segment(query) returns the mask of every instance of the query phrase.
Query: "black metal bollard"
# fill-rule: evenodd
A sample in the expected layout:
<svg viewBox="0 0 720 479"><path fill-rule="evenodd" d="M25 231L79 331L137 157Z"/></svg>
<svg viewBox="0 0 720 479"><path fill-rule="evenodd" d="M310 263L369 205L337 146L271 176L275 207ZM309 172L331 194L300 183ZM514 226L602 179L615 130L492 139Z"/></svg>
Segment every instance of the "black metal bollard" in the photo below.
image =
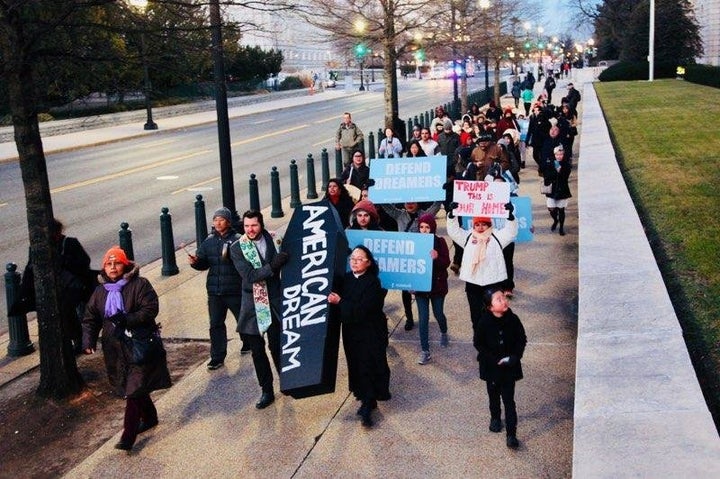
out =
<svg viewBox="0 0 720 479"><path fill-rule="evenodd" d="M170 276L178 274L179 272L176 262L174 242L172 226L172 217L169 213L169 207L162 207L160 218L162 257L163 264L161 271L161 276Z"/></svg>
<svg viewBox="0 0 720 479"><path fill-rule="evenodd" d="M251 173L249 181L249 189L248 187L250 209L256 211L260 211L260 206L259 193L258 182L254 173Z"/></svg>
<svg viewBox="0 0 720 479"><path fill-rule="evenodd" d="M298 169L295 158L290 161L290 190L291 194L290 207L295 208L301 206L301 202L299 188L299 184Z"/></svg>
<svg viewBox="0 0 720 479"><path fill-rule="evenodd" d="M207 238L208 234L208 230L206 218L205 203L203 199L202 195L198 194L196 197L196 202L194 203L195 209L195 218L196 240L196 247L199 247L202 242Z"/></svg>
<svg viewBox="0 0 720 479"><path fill-rule="evenodd" d="M120 226L120 230L118 232L119 241L119 245L125 252L129 260L134 261L134 252L132 238L132 230L129 229L129 224L126 222L122 222Z"/></svg>
<svg viewBox="0 0 720 479"><path fill-rule="evenodd" d="M412 139L413 137L413 123L412 118L408 118L407 125L407 136L408 140Z"/></svg>
<svg viewBox="0 0 720 479"><path fill-rule="evenodd" d="M425 114L425 124L424 122L425 127L429 128L431 124L431 122L430 111L426 111Z"/></svg>
<svg viewBox="0 0 720 479"><path fill-rule="evenodd" d="M321 168L322 176L321 191L326 191L328 183L330 178L329 173L329 156L326 148L323 148L321 152Z"/></svg>
<svg viewBox="0 0 720 479"><path fill-rule="evenodd" d="M314 165L314 159L312 154L307 154L307 187L308 191L307 196L308 199L318 199L318 194L316 188L316 181Z"/></svg>
<svg viewBox="0 0 720 479"><path fill-rule="evenodd" d="M335 150L335 165L336 177L341 178L344 167L342 159L342 151L340 150Z"/></svg>
<svg viewBox="0 0 720 479"><path fill-rule="evenodd" d="M8 307L8 315L9 341L7 351L9 356L16 357L27 355L31 353L35 350L33 343L30 341L26 315L24 311L20 314L10 315L9 309L20 300L20 274L16 272L18 266L14 263L8 263L6 266L5 280L6 298L6 303Z"/></svg>
<svg viewBox="0 0 720 479"><path fill-rule="evenodd" d="M418 116L416 115L415 114L414 121L414 125L417 125L421 127L423 126L420 124L420 120Z"/></svg>
<svg viewBox="0 0 720 479"><path fill-rule="evenodd" d="M273 166L271 170L270 176L271 190L271 200L272 204L271 215L272 218L276 218L283 217L284 213L282 209L281 200L281 196L279 180L279 173L276 166Z"/></svg>
<svg viewBox="0 0 720 479"><path fill-rule="evenodd" d="M368 135L368 157L366 158L372 159L376 157L376 152L374 135L373 132L369 132Z"/></svg>

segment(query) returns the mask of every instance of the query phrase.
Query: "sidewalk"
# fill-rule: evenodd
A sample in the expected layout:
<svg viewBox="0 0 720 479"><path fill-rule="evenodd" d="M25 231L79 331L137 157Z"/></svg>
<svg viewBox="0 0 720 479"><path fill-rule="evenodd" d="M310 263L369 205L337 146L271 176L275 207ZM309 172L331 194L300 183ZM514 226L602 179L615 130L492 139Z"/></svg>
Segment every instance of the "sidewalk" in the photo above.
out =
<svg viewBox="0 0 720 479"><path fill-rule="evenodd" d="M479 380L464 285L453 275L446 304L451 344L447 349L439 347L439 332L433 320L430 329L433 361L424 367L415 363L420 349L417 328L407 333L402 327L404 320L399 291L391 291L385 304L391 330L388 353L393 399L379 406L374 429L364 430L355 416L357 405L347 391L347 374L341 347L336 393L299 400L280 396L272 406L260 412L254 408L259 391L250 359L239 355L239 340L232 331L226 367L211 373L202 364L157 400L161 426L142 436L129 456L113 449L117 436L92 454L66 477L213 477L436 477L567 477L571 475L577 284L577 208L572 204L568 211L567 236L551 235L533 167L522 172L522 191L533 198L536 229L535 242L518 245L515 256L517 289L511 305L526 325L529 341L524 361L525 378L517 386L520 451L511 451L505 446L504 435L489 433L485 385ZM180 275L162 278L159 261L141 269L160 294L160 317L166 338L207 338L205 275L189 268L179 252ZM554 258L563 275L548 272L546 266ZM11 362L37 361L38 353ZM268 228L279 228L280 221L269 219ZM440 234L444 233L444 218L439 218ZM0 363L0 371L7 371L11 364Z"/></svg>

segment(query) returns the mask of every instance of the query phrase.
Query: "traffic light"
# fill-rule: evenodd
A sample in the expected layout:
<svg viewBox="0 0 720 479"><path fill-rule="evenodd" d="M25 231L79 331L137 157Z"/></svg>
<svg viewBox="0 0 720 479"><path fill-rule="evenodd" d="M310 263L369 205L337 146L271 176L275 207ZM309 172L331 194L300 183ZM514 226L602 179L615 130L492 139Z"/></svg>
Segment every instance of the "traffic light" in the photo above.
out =
<svg viewBox="0 0 720 479"><path fill-rule="evenodd" d="M359 44L355 46L355 55L359 58L360 58L364 57L367 53L368 49L367 48L364 44Z"/></svg>
<svg viewBox="0 0 720 479"><path fill-rule="evenodd" d="M524 47L529 50L531 46L530 42L525 42Z"/></svg>
<svg viewBox="0 0 720 479"><path fill-rule="evenodd" d="M419 49L419 50L415 52L414 56L416 60L421 62L425 60L425 53L423 49Z"/></svg>

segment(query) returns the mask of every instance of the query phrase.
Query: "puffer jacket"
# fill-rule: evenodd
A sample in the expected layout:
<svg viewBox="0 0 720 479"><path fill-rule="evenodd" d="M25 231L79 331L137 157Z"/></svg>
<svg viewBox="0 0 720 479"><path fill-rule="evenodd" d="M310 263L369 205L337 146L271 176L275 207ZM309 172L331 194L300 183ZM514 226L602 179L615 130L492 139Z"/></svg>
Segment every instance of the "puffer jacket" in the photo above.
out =
<svg viewBox="0 0 720 479"><path fill-rule="evenodd" d="M475 254L476 246L469 241L470 231L464 230L458 223L457 219L453 217L447 221L447 231L452 240L465 248L459 274L461 280L481 286L498 283L507 279L507 272L502 249L514 241L517 235L518 228L517 219L508 220L504 228L499 230L493 230L493 236L487 244L486 251L486 258L481 262L473 273L471 262Z"/></svg>
<svg viewBox="0 0 720 479"><path fill-rule="evenodd" d="M110 280L102 272L98 278L100 284L89 299L83 320L83 349L95 349L99 333L102 331L101 345L109 381L117 394L123 397L137 397L145 395L155 390L171 387L171 380L164 354L143 365L130 364L131 350L124 338L125 328L119 328L104 315L107 292L102 285ZM129 282L122 288L122 293L127 329L131 330L139 328L157 330L156 318L159 310L158 296L148 280L139 276L139 267L132 262L123 276Z"/></svg>
<svg viewBox="0 0 720 479"><path fill-rule="evenodd" d="M206 281L207 294L212 296L229 295L241 295L242 283L241 277L235 268L230 257L230 245L241 237L231 228L223 237L215 231L205 239L197 250L197 262L190 266L195 270L209 270ZM223 248L227 249L226 254L223 258Z"/></svg>

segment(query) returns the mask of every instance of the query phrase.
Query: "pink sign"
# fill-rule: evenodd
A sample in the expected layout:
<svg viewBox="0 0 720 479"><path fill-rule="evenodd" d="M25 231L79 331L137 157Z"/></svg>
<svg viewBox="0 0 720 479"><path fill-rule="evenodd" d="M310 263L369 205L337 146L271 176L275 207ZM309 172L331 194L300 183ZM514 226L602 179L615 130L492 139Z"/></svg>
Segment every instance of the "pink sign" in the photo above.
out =
<svg viewBox="0 0 720 479"><path fill-rule="evenodd" d="M476 217L481 216L488 217L507 218L509 212L505 209L505 205L510 201L510 188L509 184L502 182L470 181L461 180L454 180L454 186L453 201L458 203L458 207L452 212L457 216L469 216Z"/></svg>

